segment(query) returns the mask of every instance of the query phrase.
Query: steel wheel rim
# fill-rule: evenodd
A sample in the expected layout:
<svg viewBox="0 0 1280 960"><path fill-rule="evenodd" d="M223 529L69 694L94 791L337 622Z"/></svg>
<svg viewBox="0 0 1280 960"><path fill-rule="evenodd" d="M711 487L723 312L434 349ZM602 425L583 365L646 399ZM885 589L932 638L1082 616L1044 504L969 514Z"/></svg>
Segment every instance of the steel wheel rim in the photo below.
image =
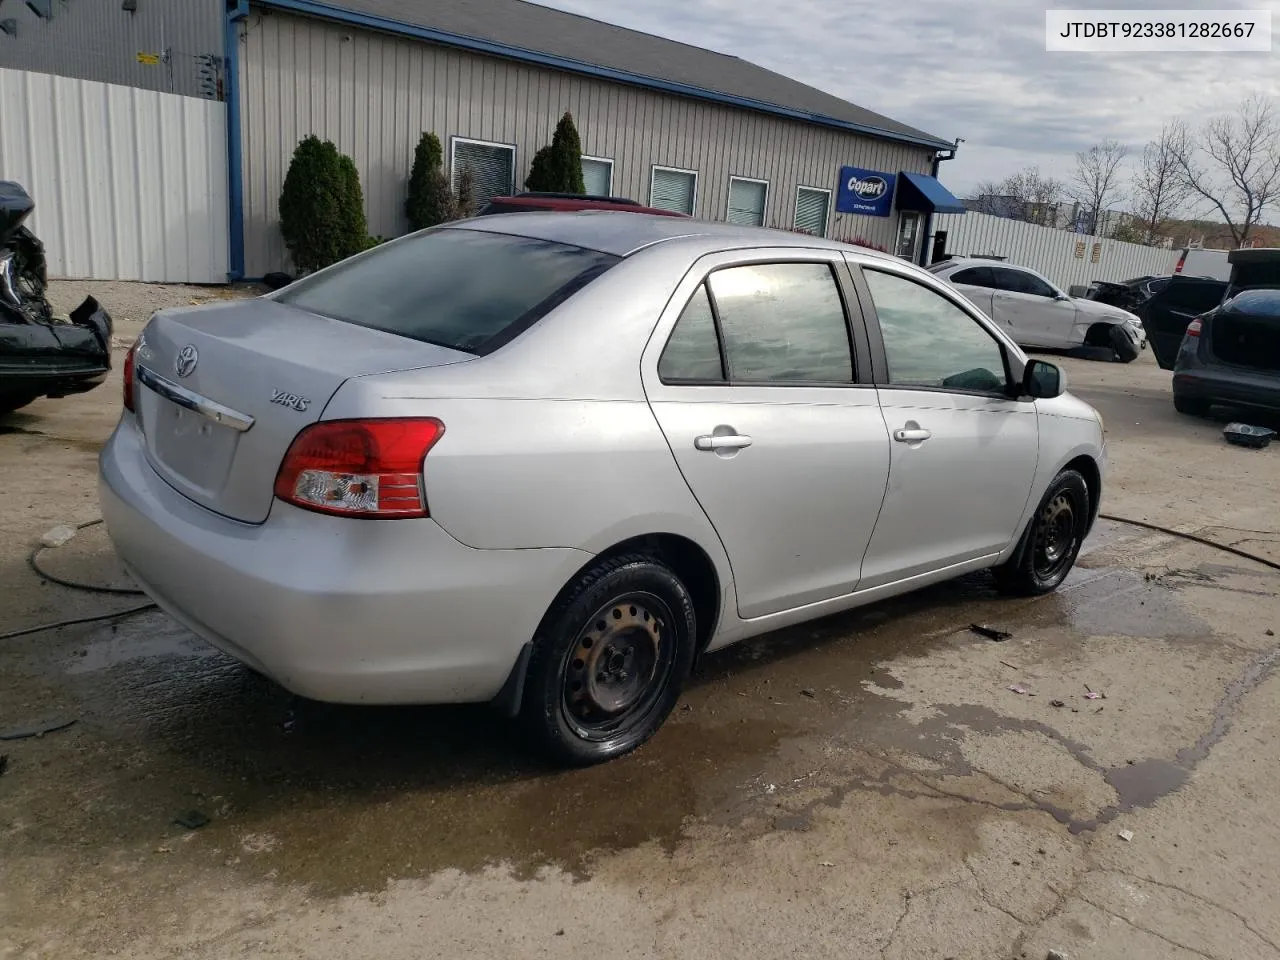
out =
<svg viewBox="0 0 1280 960"><path fill-rule="evenodd" d="M1037 576L1044 580L1052 579L1061 573L1073 558L1078 538L1078 525L1076 517L1076 504L1068 492L1062 490L1042 508L1037 520L1035 544L1034 569Z"/></svg>
<svg viewBox="0 0 1280 960"><path fill-rule="evenodd" d="M651 593L631 593L616 598L598 609L576 637L565 658L562 673L561 711L566 722L577 736L594 741L609 740L630 732L640 726L659 702L674 665L677 639L672 631L673 618L666 603Z"/></svg>

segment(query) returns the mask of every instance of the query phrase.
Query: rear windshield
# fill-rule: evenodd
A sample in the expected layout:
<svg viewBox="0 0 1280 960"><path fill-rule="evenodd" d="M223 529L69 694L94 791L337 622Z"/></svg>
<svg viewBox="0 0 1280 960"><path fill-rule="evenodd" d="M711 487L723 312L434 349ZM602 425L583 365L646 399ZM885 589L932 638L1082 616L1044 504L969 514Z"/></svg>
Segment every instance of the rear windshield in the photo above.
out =
<svg viewBox="0 0 1280 960"><path fill-rule="evenodd" d="M482 356L507 343L619 260L617 256L549 241L449 227L409 236L385 245L321 273L297 281L275 294L275 300L327 317Z"/></svg>

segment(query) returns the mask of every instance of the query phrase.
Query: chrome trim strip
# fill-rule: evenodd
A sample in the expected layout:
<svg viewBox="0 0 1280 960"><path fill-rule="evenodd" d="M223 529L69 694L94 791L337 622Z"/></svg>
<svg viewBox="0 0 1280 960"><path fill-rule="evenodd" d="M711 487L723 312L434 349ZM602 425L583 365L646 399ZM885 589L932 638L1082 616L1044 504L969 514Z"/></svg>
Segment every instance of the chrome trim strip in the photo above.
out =
<svg viewBox="0 0 1280 960"><path fill-rule="evenodd" d="M254 418L204 397L156 374L148 368L138 365L136 369L136 376L140 382L161 396L183 407L240 432L248 431L255 423Z"/></svg>

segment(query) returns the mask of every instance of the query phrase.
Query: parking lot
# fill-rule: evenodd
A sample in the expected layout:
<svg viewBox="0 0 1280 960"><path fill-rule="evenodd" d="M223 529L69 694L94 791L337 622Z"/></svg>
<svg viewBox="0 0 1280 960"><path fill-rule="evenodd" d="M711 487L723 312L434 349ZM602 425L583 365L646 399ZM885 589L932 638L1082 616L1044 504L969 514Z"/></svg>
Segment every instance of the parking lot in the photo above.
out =
<svg viewBox="0 0 1280 960"><path fill-rule="evenodd" d="M0 957L425 957L775 957L996 958L1280 957L1280 825L1273 808L1280 785L1280 573L1207 546L1110 520L1100 522L1065 588L1037 601L1001 600L982 575L762 638L708 657L664 730L637 754L582 772L549 771L528 756L512 729L482 708L362 709L302 702L201 643L158 611L0 641L0 733L75 720L59 732L0 744L9 761L0 778ZM1147 352L1131 365L1059 358L1074 390L1105 416L1111 465L1102 511L1173 528L1280 561L1280 452L1227 446L1219 423L1175 414L1168 379ZM47 529L97 517L95 455L120 414L119 360L152 309L233 294L215 289L95 284L92 289L116 318L116 367L108 384L81 397L40 401L0 422L0 633L131 607L145 598L78 591L40 580L26 559ZM40 560L60 578L127 589L102 526L90 526ZM51 290L59 310L79 301L87 287L63 282ZM1012 634L1000 642L969 629L975 623ZM209 821L195 829L174 822L193 810Z"/></svg>

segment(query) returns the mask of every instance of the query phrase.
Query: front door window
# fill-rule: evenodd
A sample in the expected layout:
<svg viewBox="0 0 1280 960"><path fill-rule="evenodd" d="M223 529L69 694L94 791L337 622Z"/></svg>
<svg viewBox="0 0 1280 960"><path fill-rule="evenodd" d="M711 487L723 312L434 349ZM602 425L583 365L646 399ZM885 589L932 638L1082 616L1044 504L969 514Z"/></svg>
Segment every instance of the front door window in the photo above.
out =
<svg viewBox="0 0 1280 960"><path fill-rule="evenodd" d="M902 211L899 215L899 226L896 250L896 255L904 259L914 262L917 246L920 221L920 213L911 211Z"/></svg>

